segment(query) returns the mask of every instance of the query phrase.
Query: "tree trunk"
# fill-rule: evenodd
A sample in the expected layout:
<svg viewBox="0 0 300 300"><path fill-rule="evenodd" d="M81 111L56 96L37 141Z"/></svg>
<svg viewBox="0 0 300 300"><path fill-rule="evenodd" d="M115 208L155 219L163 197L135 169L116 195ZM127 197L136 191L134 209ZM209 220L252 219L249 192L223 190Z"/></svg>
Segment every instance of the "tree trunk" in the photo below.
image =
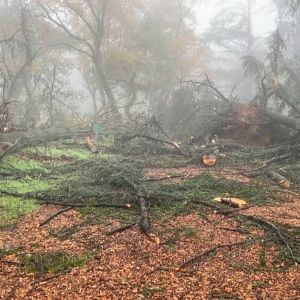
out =
<svg viewBox="0 0 300 300"><path fill-rule="evenodd" d="M93 59L96 67L97 77L98 81L99 89L103 88L104 91L109 103L108 104L114 116L119 120L121 119L121 115L120 114L117 106L117 102L115 98L107 80L103 69L101 63L98 58L95 58Z"/></svg>
<svg viewBox="0 0 300 300"><path fill-rule="evenodd" d="M277 113L272 111L268 111L266 110L265 112L266 116L267 116L274 121L287 127L293 129L297 131L300 131L300 120L292 117Z"/></svg>

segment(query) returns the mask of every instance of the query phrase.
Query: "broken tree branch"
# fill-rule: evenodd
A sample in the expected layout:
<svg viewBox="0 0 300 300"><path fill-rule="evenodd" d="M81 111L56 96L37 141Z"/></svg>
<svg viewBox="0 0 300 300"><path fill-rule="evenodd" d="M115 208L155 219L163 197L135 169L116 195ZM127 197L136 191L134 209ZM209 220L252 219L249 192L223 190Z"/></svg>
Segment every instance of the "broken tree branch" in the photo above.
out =
<svg viewBox="0 0 300 300"><path fill-rule="evenodd" d="M66 208L61 210L52 215L44 221L45 222L40 223L39 227L41 227L47 224L52 220L58 216L72 209L72 207L68 207Z"/></svg>
<svg viewBox="0 0 300 300"><path fill-rule="evenodd" d="M51 200L50 201L48 197L45 197L41 195L37 195L33 193L25 193L23 194L15 192L9 192L4 190L0 190L0 194L7 195L20 198L27 199L33 199L37 200L40 204L49 205L66 206L64 207L79 208L89 207L102 208L108 208L127 209L131 209L131 204L116 204L98 203L94 204L86 203L72 203L56 202Z"/></svg>
<svg viewBox="0 0 300 300"><path fill-rule="evenodd" d="M176 143L172 141L168 141L157 138L151 137L152 136L143 135L135 134L137 135L128 136L126 137L126 141L129 141L136 138L140 138L156 142L158 142L169 145L173 146L180 154L184 154L182 150Z"/></svg>
<svg viewBox="0 0 300 300"><path fill-rule="evenodd" d="M287 240L283 235L280 229L273 223L267 220L256 217L252 215L243 215L243 217L251 221L253 221L257 223L259 223L275 232L276 234L284 245L285 245L288 250L290 254L292 259L296 262L296 259L292 249L291 248Z"/></svg>

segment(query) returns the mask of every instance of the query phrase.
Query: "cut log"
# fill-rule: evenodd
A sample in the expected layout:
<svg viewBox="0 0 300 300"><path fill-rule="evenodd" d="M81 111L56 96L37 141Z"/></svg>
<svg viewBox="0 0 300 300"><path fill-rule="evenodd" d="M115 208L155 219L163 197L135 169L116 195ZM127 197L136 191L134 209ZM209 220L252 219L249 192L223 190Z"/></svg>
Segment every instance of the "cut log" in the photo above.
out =
<svg viewBox="0 0 300 300"><path fill-rule="evenodd" d="M244 207L247 203L247 202L241 199L237 198L227 198L217 197L212 201L222 204L227 204L233 207L240 208Z"/></svg>
<svg viewBox="0 0 300 300"><path fill-rule="evenodd" d="M281 186L285 188L290 188L291 184L290 180L289 180L280 174L276 173L278 172L272 171L268 171L267 173L269 177L275 181Z"/></svg>

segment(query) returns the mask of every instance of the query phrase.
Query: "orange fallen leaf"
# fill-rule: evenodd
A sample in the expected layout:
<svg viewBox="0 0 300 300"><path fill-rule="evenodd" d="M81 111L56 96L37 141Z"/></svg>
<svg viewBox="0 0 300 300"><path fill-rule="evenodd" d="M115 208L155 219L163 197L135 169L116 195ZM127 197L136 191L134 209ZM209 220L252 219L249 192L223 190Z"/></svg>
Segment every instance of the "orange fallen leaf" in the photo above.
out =
<svg viewBox="0 0 300 300"><path fill-rule="evenodd" d="M149 237L150 241L156 243L158 246L160 244L160 240L158 236L157 238L157 236L153 234L149 234Z"/></svg>

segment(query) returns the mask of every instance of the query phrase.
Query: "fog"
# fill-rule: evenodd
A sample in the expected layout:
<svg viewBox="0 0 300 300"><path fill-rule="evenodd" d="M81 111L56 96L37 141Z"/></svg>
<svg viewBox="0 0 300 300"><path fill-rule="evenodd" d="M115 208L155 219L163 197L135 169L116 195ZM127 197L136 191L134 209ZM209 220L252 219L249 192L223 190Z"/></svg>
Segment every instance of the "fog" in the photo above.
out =
<svg viewBox="0 0 300 300"><path fill-rule="evenodd" d="M253 28L255 35L266 36L276 29L276 11L273 5L271 0L263 0L261 1L254 1L254 6L253 10L256 12L254 17ZM211 23L212 20L222 9L235 7L240 5L244 2L240 0L219 1L221 0L211 0L206 3L200 6L196 11L196 16L198 25L198 29L200 33L202 33L209 29L210 26L214 26Z"/></svg>
<svg viewBox="0 0 300 300"><path fill-rule="evenodd" d="M269 90L272 95L266 102L268 107L286 115L291 107L280 95L273 95L271 91L279 86L289 90L293 101L297 101L295 81L298 73L299 19L297 7L294 2L269 0L195 1L186 0L176 1L165 0L145 1L138 0L124 1L57 1L4 1L0 2L1 22L2 129L12 127L31 129L62 124L99 121L104 114L106 119L118 120L119 125L133 121L138 115L153 116L162 121L169 131L179 122L183 127L179 135L190 135L201 127L202 115L211 114L222 108L221 102L251 103ZM183 125L185 118L196 108L208 104L210 108Z"/></svg>

